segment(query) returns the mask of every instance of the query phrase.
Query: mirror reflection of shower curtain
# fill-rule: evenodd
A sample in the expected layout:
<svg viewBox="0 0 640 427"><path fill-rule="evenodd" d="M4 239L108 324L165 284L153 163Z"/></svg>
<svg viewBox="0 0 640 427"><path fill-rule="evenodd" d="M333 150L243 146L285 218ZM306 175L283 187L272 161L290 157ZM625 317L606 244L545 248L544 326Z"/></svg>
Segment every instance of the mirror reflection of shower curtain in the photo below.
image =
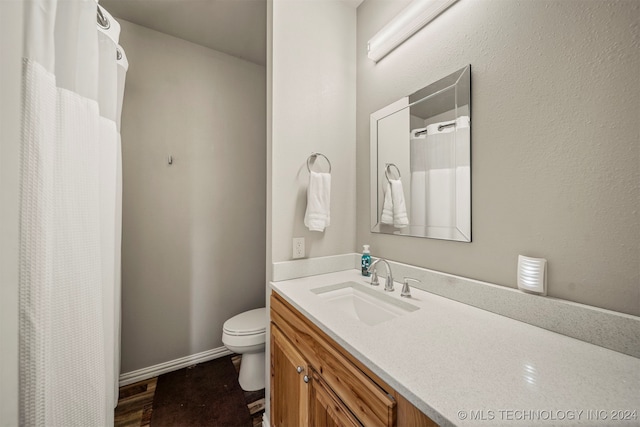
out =
<svg viewBox="0 0 640 427"><path fill-rule="evenodd" d="M20 390L19 415L21 425L112 425L117 387L119 340L119 298L121 205L120 150L118 90L124 90L123 75L116 60L119 26L110 16L111 28L106 32L98 31L96 24L96 2L84 0L30 0L25 2L25 51L23 65L23 124L21 169L19 318L20 358L19 372Z"/></svg>
<svg viewBox="0 0 640 427"><path fill-rule="evenodd" d="M466 203L464 197L469 195L469 191L464 189L464 178L469 176L469 162L464 160L465 156L461 150L465 150L464 142L466 133L467 146L469 133L468 116L458 118L456 126L445 127L441 130L437 130L439 126L450 122L435 123L427 126L425 134L415 137L415 129L411 137L411 225L425 229L441 228L443 233L451 232L466 219L459 216L465 216L464 209L456 209L460 203Z"/></svg>

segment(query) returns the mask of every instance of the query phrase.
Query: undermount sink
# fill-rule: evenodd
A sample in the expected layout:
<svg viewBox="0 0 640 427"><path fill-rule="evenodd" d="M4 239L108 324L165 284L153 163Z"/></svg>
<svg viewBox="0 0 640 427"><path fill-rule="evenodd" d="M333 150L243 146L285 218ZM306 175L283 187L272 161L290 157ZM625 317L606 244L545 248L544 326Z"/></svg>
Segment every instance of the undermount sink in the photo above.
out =
<svg viewBox="0 0 640 427"><path fill-rule="evenodd" d="M311 291L330 304L353 318L359 320L368 325L375 325L419 309L419 307L413 305L381 293L356 282L345 282L342 283L311 289Z"/></svg>

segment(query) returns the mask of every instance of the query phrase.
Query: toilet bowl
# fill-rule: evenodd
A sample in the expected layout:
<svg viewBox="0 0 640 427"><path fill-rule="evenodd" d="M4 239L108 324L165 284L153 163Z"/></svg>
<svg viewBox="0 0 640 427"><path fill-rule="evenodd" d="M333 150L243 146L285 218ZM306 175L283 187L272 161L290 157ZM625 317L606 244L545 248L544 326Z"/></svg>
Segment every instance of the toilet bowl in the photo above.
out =
<svg viewBox="0 0 640 427"><path fill-rule="evenodd" d="M239 373L239 382L242 389L246 391L252 391L259 390L265 387L265 341L267 320L266 313L266 308L260 308L241 313L227 320L223 326L223 331L222 340L225 346L231 351L242 355L241 365Z"/></svg>

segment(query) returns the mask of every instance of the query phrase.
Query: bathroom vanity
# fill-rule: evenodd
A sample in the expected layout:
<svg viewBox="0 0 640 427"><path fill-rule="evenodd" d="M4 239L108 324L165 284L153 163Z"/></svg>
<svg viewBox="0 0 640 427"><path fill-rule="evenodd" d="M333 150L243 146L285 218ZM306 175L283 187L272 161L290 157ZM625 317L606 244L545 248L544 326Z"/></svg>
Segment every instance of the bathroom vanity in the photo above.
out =
<svg viewBox="0 0 640 427"><path fill-rule="evenodd" d="M622 425L637 425L640 421L640 359L591 344L417 289L411 289L412 298L400 298L401 285L396 282L394 292L384 292L384 282L373 288L357 269L271 282L271 425L421 426L506 425L544 424L549 425L621 425L614 417L624 417Z"/></svg>
<svg viewBox="0 0 640 427"><path fill-rule="evenodd" d="M363 426L435 426L436 424L316 326L278 294L273 292L271 299L271 357L272 405L272 426Z"/></svg>

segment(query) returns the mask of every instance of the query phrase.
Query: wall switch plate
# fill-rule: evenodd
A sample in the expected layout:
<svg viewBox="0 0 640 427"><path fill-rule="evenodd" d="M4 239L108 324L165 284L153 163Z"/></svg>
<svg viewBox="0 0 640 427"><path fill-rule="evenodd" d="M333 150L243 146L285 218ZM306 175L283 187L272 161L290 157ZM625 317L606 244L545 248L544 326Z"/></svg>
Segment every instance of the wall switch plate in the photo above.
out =
<svg viewBox="0 0 640 427"><path fill-rule="evenodd" d="M293 259L304 258L305 256L305 238L301 237L299 238L293 238L293 240L292 255Z"/></svg>
<svg viewBox="0 0 640 427"><path fill-rule="evenodd" d="M518 277L517 284L519 289L524 291L541 295L546 295L547 291L547 276L546 272L547 260L543 258L535 258L519 255L518 260Z"/></svg>

